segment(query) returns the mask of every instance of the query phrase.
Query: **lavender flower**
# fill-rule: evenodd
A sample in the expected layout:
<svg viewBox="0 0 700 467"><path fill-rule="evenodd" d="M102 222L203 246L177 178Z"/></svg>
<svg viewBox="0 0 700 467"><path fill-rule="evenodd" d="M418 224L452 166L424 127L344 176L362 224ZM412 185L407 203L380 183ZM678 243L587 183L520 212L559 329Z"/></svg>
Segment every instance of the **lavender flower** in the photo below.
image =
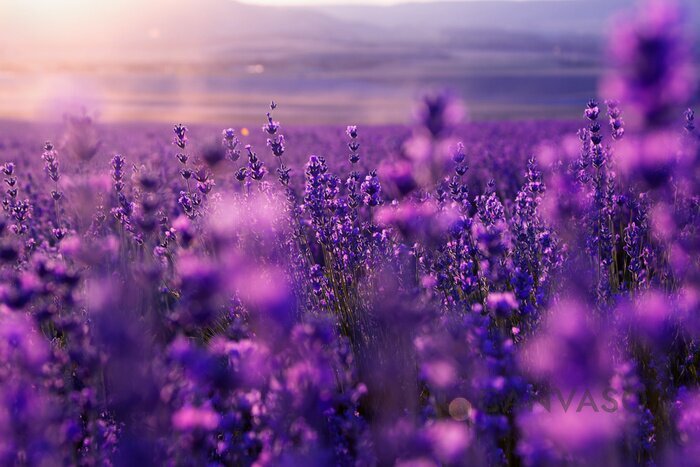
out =
<svg viewBox="0 0 700 467"><path fill-rule="evenodd" d="M687 109L684 114L685 119L685 123L684 127L685 129L688 133L692 133L695 129L695 124L694 122L695 118L695 114L694 110L690 109Z"/></svg>
<svg viewBox="0 0 700 467"><path fill-rule="evenodd" d="M257 155L252 151L252 147L248 144L245 149L247 150L248 154L248 173L250 178L257 181L261 181L266 173L266 170L262 161L258 159Z"/></svg>
<svg viewBox="0 0 700 467"><path fill-rule="evenodd" d="M174 127L174 131L175 135L174 144L180 148L180 149L184 150L187 144L188 140L186 135L187 131L187 127L181 124L179 124Z"/></svg>
<svg viewBox="0 0 700 467"><path fill-rule="evenodd" d="M58 182L59 178L60 178L57 154L52 143L47 141L44 146L44 151L42 157L45 163L45 170L50 179L54 182Z"/></svg>
<svg viewBox="0 0 700 467"><path fill-rule="evenodd" d="M357 126L348 126L346 130L346 135L352 140L347 144L351 152L349 158L351 164L356 164L360 159L359 153L358 153L360 145L357 141L358 135Z"/></svg>
<svg viewBox="0 0 700 467"><path fill-rule="evenodd" d="M618 102L607 101L607 123L596 101L584 109L585 127L577 133L569 122L484 122L460 124L460 103L449 93L428 94L421 102L413 128L366 127L361 135L368 149L360 164L357 126L347 127L345 135L322 128L293 128L286 140L270 113L259 142L268 141L280 185L264 181L267 167L249 145L246 164L236 170L223 169L222 159L239 160L240 143L234 130L201 129L222 139L213 146L199 145L181 124L174 128L178 162L160 164L150 156L169 154L168 144L139 131L104 125L104 138L130 157L115 154L106 166L59 164L57 149L47 143L42 160L21 157L1 166L5 186L0 223L0 461L8 465L431 465L692 464L698 453L700 325L698 152L692 111L686 111L683 130L664 115L681 102L681 93L664 94L676 71L669 69L667 50L653 50L637 63L648 42L681 51L680 36L658 25L675 25L678 18L641 16L631 23L633 60L615 72L627 88L624 123ZM0 135L0 151L5 157L31 152L34 145L22 130ZM309 156L302 180L291 176L298 154L313 147L335 156ZM349 148L352 172L337 172ZM649 59L661 66L655 71L641 70ZM53 186L46 190L42 168Z"/></svg>
<svg viewBox="0 0 700 467"><path fill-rule="evenodd" d="M647 0L634 17L621 17L614 27L610 42L610 55L616 66L604 84L603 93L618 98L646 126L656 127L668 125L672 120L676 109L687 104L693 92L692 66L688 49L686 45L683 18L680 7L675 1Z"/></svg>
<svg viewBox="0 0 700 467"><path fill-rule="evenodd" d="M222 131L222 144L226 151L226 156L230 161L235 162L240 158L240 151L237 147L241 143L235 134L235 130L233 128L229 128Z"/></svg>
<svg viewBox="0 0 700 467"><path fill-rule="evenodd" d="M262 127L263 131L272 136L276 134L280 127L279 122L274 122L271 113L267 113L267 118L268 122Z"/></svg>
<svg viewBox="0 0 700 467"><path fill-rule="evenodd" d="M371 171L365 178L360 187L363 194L363 201L367 206L374 207L382 204L382 200L381 185L377 177L377 173L375 171Z"/></svg>
<svg viewBox="0 0 700 467"><path fill-rule="evenodd" d="M278 135L271 139L267 139L267 144L270 148L274 156L279 158L284 154L285 148L285 140L283 135Z"/></svg>
<svg viewBox="0 0 700 467"><path fill-rule="evenodd" d="M592 121L596 121L600 113L600 108L599 110L598 103L594 100L590 100L588 103L586 108L584 112L584 116L588 119Z"/></svg>

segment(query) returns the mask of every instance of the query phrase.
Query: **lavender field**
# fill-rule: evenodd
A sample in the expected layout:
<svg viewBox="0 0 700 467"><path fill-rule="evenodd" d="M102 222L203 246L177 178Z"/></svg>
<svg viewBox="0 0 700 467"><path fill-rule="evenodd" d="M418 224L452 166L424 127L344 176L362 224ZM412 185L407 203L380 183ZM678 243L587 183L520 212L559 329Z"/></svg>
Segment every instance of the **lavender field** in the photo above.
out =
<svg viewBox="0 0 700 467"><path fill-rule="evenodd" d="M416 99L406 124L286 124L284 99L260 108L256 125L215 125L206 121L162 123L104 122L89 113L67 114L62 123L0 119L0 175L4 181L0 219L0 465L15 466L563 466L700 466L700 134L692 107L698 103L695 46L680 6L670 1L646 0L608 30L598 96L592 95L565 119L469 121L469 103L453 91L431 88Z"/></svg>

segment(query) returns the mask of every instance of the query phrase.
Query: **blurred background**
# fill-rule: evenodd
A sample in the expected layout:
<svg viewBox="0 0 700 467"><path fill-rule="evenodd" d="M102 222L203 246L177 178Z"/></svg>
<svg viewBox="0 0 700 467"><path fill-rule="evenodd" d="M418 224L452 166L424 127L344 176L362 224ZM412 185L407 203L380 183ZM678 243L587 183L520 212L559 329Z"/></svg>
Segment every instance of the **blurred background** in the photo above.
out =
<svg viewBox="0 0 700 467"><path fill-rule="evenodd" d="M0 0L0 120L51 121L82 110L104 122L142 121L234 124L260 121L271 98L281 103L285 122L296 124L375 124L404 123L416 94L429 87L454 88L468 102L472 120L578 117L582 104L597 92L597 79L605 65L604 42L614 17L632 5L635 0L509 0L435 1L394 3L377 0L253 0L245 2L227 0ZM700 30L700 0L687 0L688 30L697 35Z"/></svg>

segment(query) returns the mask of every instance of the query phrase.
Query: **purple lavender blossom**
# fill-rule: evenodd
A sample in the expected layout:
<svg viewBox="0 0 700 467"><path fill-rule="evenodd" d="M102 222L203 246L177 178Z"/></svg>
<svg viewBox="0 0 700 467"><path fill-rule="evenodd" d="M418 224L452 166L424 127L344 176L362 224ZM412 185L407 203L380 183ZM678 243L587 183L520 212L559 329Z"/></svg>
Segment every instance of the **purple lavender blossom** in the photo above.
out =
<svg viewBox="0 0 700 467"><path fill-rule="evenodd" d="M610 43L610 55L616 66L604 84L603 93L620 100L634 117L640 120L643 125L654 126L663 126L670 123L677 108L686 105L693 92L692 65L685 37L683 13L676 1L648 0L642 3L635 16L630 19L629 15L621 16L614 26Z"/></svg>
<svg viewBox="0 0 700 467"><path fill-rule="evenodd" d="M4 465L633 465L692 465L698 454L700 409L700 325L698 144L692 109L680 116L688 101L688 63L674 8L652 1L649 10L613 31L624 39L612 44L619 67L610 73L614 100L584 102L583 129L570 122L461 122L462 105L451 93L431 93L421 99L412 128L362 127L362 159L357 128L280 128L272 101L262 134L251 135L243 166L223 162L240 160L241 142L234 130L201 125L216 144L199 141L182 125L174 126L175 159L169 138L111 125L100 126L100 140L121 152L108 157L91 150L90 137L74 137L72 147L47 143L39 161L36 142L20 130L8 145L0 134L4 190L0 215L0 463ZM259 156L251 147L267 142L270 152ZM84 150L76 166L64 157ZM264 179L273 166L280 184Z"/></svg>
<svg viewBox="0 0 700 467"><path fill-rule="evenodd" d="M240 141L237 137L233 128L229 128L222 131L222 145L226 151L226 156L230 161L235 162L240 158L240 151L238 148Z"/></svg>

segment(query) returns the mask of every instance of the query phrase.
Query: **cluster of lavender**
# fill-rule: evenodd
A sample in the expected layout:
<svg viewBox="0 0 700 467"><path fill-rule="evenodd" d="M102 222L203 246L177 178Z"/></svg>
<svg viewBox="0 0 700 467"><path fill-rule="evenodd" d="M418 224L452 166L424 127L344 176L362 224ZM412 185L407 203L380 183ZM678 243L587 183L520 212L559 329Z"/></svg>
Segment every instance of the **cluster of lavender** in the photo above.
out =
<svg viewBox="0 0 700 467"><path fill-rule="evenodd" d="M620 65L605 79L617 101L606 101L608 119L596 100L584 109L585 126L576 136L526 146L532 127L470 126L468 138L460 142L462 106L450 93L429 93L419 102L411 131L397 130L383 148L371 131L351 126L334 134L337 155L317 136L308 137L303 148L328 151L308 156L302 169L273 116L274 101L261 132L273 159L267 164L247 143L241 167L241 141L233 128L224 130L217 145L197 147L185 125L176 125L173 146L142 141L143 146L88 169L86 153L44 145L42 176L37 156L1 166L6 187L0 218L0 465L592 465L694 465L700 447L700 318L700 140L688 102L693 97L686 51L677 26L682 18L669 2L652 1L640 16L616 28L613 55ZM366 150L360 158L360 145L386 157L376 166ZM82 140L73 124L70 141ZM304 136L286 130L290 141ZM275 163L277 180L267 177ZM71 170L71 156L81 163Z"/></svg>

